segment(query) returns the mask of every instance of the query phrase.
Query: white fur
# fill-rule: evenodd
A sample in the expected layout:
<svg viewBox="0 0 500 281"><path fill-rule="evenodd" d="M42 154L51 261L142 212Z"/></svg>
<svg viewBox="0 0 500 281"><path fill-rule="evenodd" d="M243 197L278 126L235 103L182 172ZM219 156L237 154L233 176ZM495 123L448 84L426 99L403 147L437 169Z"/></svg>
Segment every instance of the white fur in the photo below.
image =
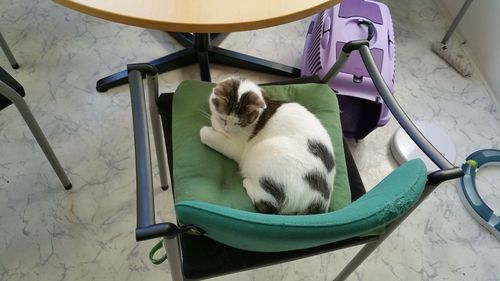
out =
<svg viewBox="0 0 500 281"><path fill-rule="evenodd" d="M284 214L301 214L305 212L310 204L316 200L325 201L320 193L310 188L303 175L312 170L327 171L322 161L308 150L308 140L315 140L324 144L333 156L333 149L329 136L319 120L315 116L302 106L296 103L286 103L281 105L256 136L249 140L255 126L254 124L245 128L234 126L228 130L223 130L218 114L211 104L212 115L211 119L213 127L203 127L200 132L201 142L239 163L243 179L243 185L254 203L264 200L268 202L275 202L273 197L259 186L259 180L263 177L270 177L278 183L283 184L285 188L286 199L279 213ZM262 95L258 86L246 80L240 87L239 94L251 90ZM327 174L330 192L333 188L333 180L335 173L335 168ZM329 205L330 197L326 203Z"/></svg>

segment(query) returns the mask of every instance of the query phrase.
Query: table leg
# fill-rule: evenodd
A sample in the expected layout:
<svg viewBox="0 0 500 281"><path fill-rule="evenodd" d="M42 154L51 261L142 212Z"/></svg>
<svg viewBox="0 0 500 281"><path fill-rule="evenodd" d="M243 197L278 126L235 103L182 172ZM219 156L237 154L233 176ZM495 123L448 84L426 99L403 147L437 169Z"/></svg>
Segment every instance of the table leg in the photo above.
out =
<svg viewBox="0 0 500 281"><path fill-rule="evenodd" d="M192 47L193 45L194 40L194 36L192 33L170 32L166 32L179 43L186 48ZM210 33L210 40L212 43L219 44L230 34L228 33Z"/></svg>
<svg viewBox="0 0 500 281"><path fill-rule="evenodd" d="M187 48L193 47L194 35L190 33L172 32L167 32L170 36L184 47Z"/></svg>
<svg viewBox="0 0 500 281"><path fill-rule="evenodd" d="M204 81L211 81L210 69L209 64L209 53L207 52L199 52L198 55L198 64L199 62L201 80Z"/></svg>
<svg viewBox="0 0 500 281"><path fill-rule="evenodd" d="M255 71L268 73L282 76L295 78L300 76L300 69L278 63L263 59L247 55L229 50L213 46L210 50L210 59L212 63L221 64Z"/></svg>
<svg viewBox="0 0 500 281"><path fill-rule="evenodd" d="M300 69L262 59L221 48L212 45L211 40L222 41L227 35L227 33L213 34L169 33L176 40L187 49L185 49L152 61L150 63L158 68L159 73L163 73L198 62L200 69L200 73L202 81L211 81L210 75L209 62L241 68L288 77L300 77ZM122 71L99 80L96 87L97 91L104 92L111 88L128 83L128 75L126 71Z"/></svg>
<svg viewBox="0 0 500 281"><path fill-rule="evenodd" d="M211 46L211 34L195 34L193 41L194 48L197 52L198 63L200 68L200 73L202 81L211 81L210 71L209 64L209 58Z"/></svg>
<svg viewBox="0 0 500 281"><path fill-rule="evenodd" d="M193 48L189 48L174 53L149 62L151 64L157 67L160 73L162 73L186 66L195 63L197 60L196 52ZM126 70L111 75L101 79L97 81L96 89L100 92L104 92L110 89L118 86L123 85L128 83L128 74Z"/></svg>

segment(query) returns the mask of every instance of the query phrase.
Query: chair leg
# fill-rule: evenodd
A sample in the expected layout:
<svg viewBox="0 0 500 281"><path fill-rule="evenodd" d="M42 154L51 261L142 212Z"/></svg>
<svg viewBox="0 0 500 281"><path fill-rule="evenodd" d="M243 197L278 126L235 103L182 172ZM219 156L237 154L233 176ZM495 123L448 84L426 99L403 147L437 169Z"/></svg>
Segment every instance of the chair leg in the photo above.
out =
<svg viewBox="0 0 500 281"><path fill-rule="evenodd" d="M15 105L25 121L50 163L60 180L64 187L64 188L68 190L72 188L72 185L68 178L55 154L33 115L28 106L22 97L17 94L13 89L9 87L4 83L0 81L0 94L4 96L8 99Z"/></svg>
<svg viewBox="0 0 500 281"><path fill-rule="evenodd" d="M19 68L19 66L17 62L10 49L0 31L0 46L3 50L9 61L12 67L15 69Z"/></svg>
<svg viewBox="0 0 500 281"><path fill-rule="evenodd" d="M346 279L378 246L384 242L386 238L390 236L393 231L422 203L436 188L440 183L432 184L428 181L424 190L418 201L415 204L407 213L400 217L395 220L386 226L386 230L384 234L380 236L379 240L366 244L356 255L343 269L337 276L333 281L342 281Z"/></svg>
<svg viewBox="0 0 500 281"><path fill-rule="evenodd" d="M157 76L152 76L148 75L148 97L150 116L151 123L153 136L155 144L160 180L161 187L163 190L167 190L171 182L168 163L166 160L166 151L163 137L162 128L160 117L158 109L158 87Z"/></svg>
<svg viewBox="0 0 500 281"><path fill-rule="evenodd" d="M337 276L334 280L335 281L344 281L351 273L355 271L358 266L376 249L383 241L384 240L377 240L377 241L366 244L355 256L343 269Z"/></svg>
<svg viewBox="0 0 500 281"><path fill-rule="evenodd" d="M179 240L177 236L170 238L165 237L164 240L165 249L167 254L169 264L172 278L173 281L183 281L185 280L182 269L182 261L180 249Z"/></svg>

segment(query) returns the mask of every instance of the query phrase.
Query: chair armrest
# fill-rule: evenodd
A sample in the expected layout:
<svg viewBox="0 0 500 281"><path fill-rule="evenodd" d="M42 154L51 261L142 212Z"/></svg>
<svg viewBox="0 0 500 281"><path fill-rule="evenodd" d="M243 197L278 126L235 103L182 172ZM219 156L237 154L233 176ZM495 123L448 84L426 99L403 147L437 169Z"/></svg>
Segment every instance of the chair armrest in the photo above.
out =
<svg viewBox="0 0 500 281"><path fill-rule="evenodd" d="M322 81L327 82L335 77L347 60L352 51L358 50L370 76L377 90L387 106L398 122L422 151L442 170L452 170L455 172L440 173L439 179L445 180L457 177L463 176L463 171L460 175L455 166L448 161L423 135L413 123L391 93L376 65L369 48L369 40L355 40L345 44L337 62L333 65ZM435 174L432 178L436 178Z"/></svg>
<svg viewBox="0 0 500 281"><path fill-rule="evenodd" d="M413 123L391 93L378 69L372 56L368 46L362 45L359 49L360 54L365 65L380 95L397 121L422 151L442 170L455 168L423 135Z"/></svg>
<svg viewBox="0 0 500 281"><path fill-rule="evenodd" d="M131 98L135 151L136 173L137 211L137 217L136 240L139 241L161 237L169 237L178 233L177 225L170 223L155 224L154 204L153 183L149 136L149 135L142 77L144 72L148 75L156 75L157 71L154 66L147 64L129 64L127 68L129 75L129 83Z"/></svg>
<svg viewBox="0 0 500 281"><path fill-rule="evenodd" d="M150 149L149 136L145 102L143 84L140 69L132 65L128 65L129 79L129 83L131 98L131 104L133 119L133 125L135 149L136 173L137 208L137 224L138 228L154 224L155 223L154 214L154 204L152 178L152 171Z"/></svg>
<svg viewBox="0 0 500 281"><path fill-rule="evenodd" d="M460 178L464 176L464 171L462 168L458 167L453 167L455 168L438 170L429 174L428 177L428 184L436 186L445 181L457 178Z"/></svg>

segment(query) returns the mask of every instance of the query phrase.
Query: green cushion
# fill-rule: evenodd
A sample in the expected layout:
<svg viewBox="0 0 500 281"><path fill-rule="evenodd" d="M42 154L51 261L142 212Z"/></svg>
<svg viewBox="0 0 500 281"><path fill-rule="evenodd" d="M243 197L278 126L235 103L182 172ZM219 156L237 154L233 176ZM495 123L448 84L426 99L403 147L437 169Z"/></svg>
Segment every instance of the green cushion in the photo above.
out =
<svg viewBox="0 0 500 281"><path fill-rule="evenodd" d="M420 196L426 181L426 168L422 161L414 160L402 166L369 192L350 205L350 195L343 147L337 98L328 86L319 84L304 84L262 87L269 96L276 99L299 102L316 115L321 121L330 135L335 152L337 170L330 212L323 214L300 216L269 215L257 213L243 187L237 164L202 144L199 138L200 127L210 125L208 102L208 97L214 84L196 81L185 81L177 88L174 98L172 122L174 198L177 218L180 224L193 224L204 230L209 237L224 244L238 248L254 251L282 251L306 248L333 242L352 237L371 234L409 209Z"/></svg>
<svg viewBox="0 0 500 281"><path fill-rule="evenodd" d="M312 247L334 242L353 237L362 236L371 231L390 222L406 212L420 197L425 186L427 173L425 165L419 158L406 163L394 171L370 191L348 206L340 210L323 214L294 216L276 215L268 215L243 211L213 204L196 201L185 201L176 204L176 212L180 223L193 224L205 230L207 235L213 239L230 246L246 250L268 252L292 250Z"/></svg>
<svg viewBox="0 0 500 281"><path fill-rule="evenodd" d="M257 212L242 185L242 180L237 163L202 144L199 135L200 129L204 126L210 126L208 99L214 85L213 83L194 81L184 81L178 87L174 95L172 121L173 151L173 176L175 191L175 203L190 200L200 201L224 206L250 212ZM269 97L280 100L297 102L303 105L318 117L329 133L334 149L336 161L336 169L335 184L330 207L330 211L337 210L350 204L351 197L344 154L341 128L339 116L338 102L335 95L327 85L317 84L298 84L294 85L274 86L262 87Z"/></svg>

